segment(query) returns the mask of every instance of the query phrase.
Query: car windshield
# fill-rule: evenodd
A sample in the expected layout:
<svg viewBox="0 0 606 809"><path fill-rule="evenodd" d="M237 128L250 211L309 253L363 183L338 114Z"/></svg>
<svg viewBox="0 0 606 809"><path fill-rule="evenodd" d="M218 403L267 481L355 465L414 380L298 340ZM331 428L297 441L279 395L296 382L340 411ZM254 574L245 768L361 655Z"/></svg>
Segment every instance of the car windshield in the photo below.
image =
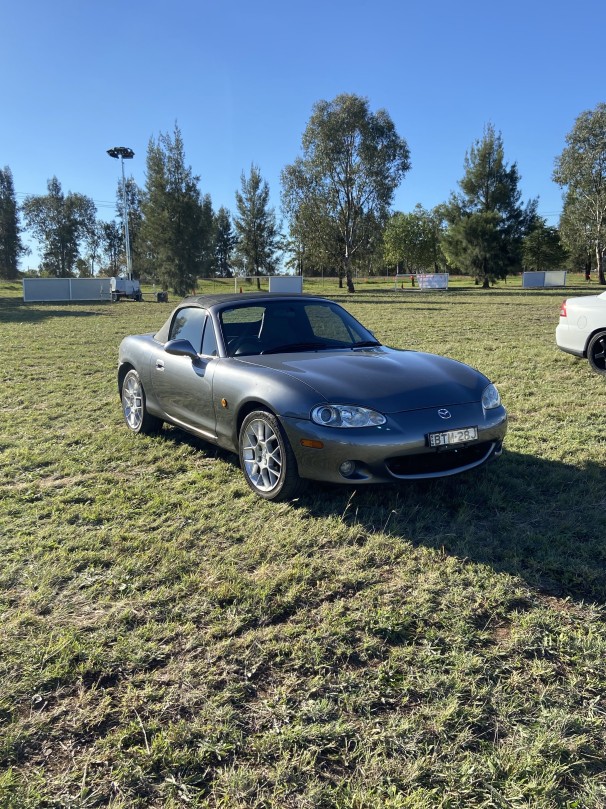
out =
<svg viewBox="0 0 606 809"><path fill-rule="evenodd" d="M336 304L325 301L279 301L273 301L238 304L223 310L220 318L227 352L229 357L250 355L360 348L380 345L373 335L345 310Z"/></svg>

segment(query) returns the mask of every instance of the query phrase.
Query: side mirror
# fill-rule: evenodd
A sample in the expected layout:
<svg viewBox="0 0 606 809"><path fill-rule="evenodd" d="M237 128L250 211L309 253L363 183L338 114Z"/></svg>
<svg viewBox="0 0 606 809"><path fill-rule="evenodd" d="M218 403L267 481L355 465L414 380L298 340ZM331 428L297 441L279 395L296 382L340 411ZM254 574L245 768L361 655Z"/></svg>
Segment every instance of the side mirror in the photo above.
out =
<svg viewBox="0 0 606 809"><path fill-rule="evenodd" d="M182 339L175 339L167 342L164 349L168 353L172 355L189 357L193 362L199 359L198 353L197 353L192 345L188 340Z"/></svg>

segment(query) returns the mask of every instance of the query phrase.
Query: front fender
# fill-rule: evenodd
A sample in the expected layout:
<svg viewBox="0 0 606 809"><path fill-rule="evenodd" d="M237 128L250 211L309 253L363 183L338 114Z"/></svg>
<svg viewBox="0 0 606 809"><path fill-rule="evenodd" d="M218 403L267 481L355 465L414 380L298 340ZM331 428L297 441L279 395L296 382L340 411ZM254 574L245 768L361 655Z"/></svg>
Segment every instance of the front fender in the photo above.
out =
<svg viewBox="0 0 606 809"><path fill-rule="evenodd" d="M259 366L233 358L225 358L218 362L213 383L213 397L216 415L217 437L220 445L237 452L239 427L245 415L259 406L272 411L278 417L309 419L312 408L323 401L316 391L305 383L283 372Z"/></svg>

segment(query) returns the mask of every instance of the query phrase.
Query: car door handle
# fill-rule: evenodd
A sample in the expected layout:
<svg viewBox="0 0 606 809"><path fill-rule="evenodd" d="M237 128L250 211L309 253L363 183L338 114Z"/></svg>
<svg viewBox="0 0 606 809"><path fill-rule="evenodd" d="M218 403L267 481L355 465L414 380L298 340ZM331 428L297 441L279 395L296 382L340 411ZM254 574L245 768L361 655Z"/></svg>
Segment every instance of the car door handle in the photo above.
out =
<svg viewBox="0 0 606 809"><path fill-rule="evenodd" d="M156 369L162 371L164 370L164 361L161 359L157 359L156 362Z"/></svg>

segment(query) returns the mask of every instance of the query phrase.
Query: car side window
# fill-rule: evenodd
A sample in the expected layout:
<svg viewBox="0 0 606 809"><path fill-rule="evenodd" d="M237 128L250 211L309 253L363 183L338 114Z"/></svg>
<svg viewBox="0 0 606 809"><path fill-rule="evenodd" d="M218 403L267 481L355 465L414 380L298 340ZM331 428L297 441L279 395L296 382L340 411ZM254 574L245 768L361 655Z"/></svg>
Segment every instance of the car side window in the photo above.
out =
<svg viewBox="0 0 606 809"><path fill-rule="evenodd" d="M215 334L214 324L211 317L207 316L205 324L202 345L202 349L201 353L206 356L218 356L216 335Z"/></svg>
<svg viewBox="0 0 606 809"><path fill-rule="evenodd" d="M195 307L184 308L179 310L172 323L169 335L169 340L180 339L189 341L198 354L201 350L202 338L206 316L206 310Z"/></svg>

